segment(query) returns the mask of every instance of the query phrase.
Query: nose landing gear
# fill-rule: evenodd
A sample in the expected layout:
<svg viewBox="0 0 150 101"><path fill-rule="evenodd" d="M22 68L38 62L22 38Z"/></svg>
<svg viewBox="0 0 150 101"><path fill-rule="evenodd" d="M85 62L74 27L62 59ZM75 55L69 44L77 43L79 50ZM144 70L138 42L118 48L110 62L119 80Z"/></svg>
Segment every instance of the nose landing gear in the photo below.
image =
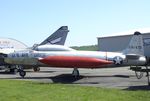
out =
<svg viewBox="0 0 150 101"><path fill-rule="evenodd" d="M150 70L147 65L146 67L145 65L145 68L140 67L138 66L134 66L136 67L131 66L130 69L133 71L135 71L135 76L136 74L137 79L141 79L142 78L144 73L146 73L147 80L149 87L150 85L150 80L149 76L150 76L149 74Z"/></svg>
<svg viewBox="0 0 150 101"><path fill-rule="evenodd" d="M23 78L25 77L26 73L24 70L20 70L18 71L20 76Z"/></svg>
<svg viewBox="0 0 150 101"><path fill-rule="evenodd" d="M24 78L26 74L26 70L25 72L22 66L17 66L18 71L20 76L23 78Z"/></svg>

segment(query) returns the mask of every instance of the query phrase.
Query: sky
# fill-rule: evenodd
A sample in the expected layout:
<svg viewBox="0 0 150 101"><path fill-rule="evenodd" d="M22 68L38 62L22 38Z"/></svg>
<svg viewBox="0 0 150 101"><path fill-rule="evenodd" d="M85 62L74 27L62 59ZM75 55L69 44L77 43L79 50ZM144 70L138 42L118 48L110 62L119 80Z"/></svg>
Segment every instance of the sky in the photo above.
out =
<svg viewBox="0 0 150 101"><path fill-rule="evenodd" d="M141 28L150 28L150 0L0 0L0 37L11 38L18 40L24 43L29 46L31 46L36 43L40 43L42 41L56 30L61 26L68 26L70 31L67 38L66 43L67 46L76 46L89 45L93 45L97 44L97 37L107 35L111 35L115 33Z"/></svg>

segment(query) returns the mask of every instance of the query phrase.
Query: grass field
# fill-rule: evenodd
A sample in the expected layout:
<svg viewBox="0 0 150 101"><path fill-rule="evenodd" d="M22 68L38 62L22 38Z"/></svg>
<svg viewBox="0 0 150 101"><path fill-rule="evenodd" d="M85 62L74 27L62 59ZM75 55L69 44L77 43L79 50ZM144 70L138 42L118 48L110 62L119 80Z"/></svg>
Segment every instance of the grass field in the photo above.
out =
<svg viewBox="0 0 150 101"><path fill-rule="evenodd" d="M150 91L129 91L113 89L100 88L92 87L87 87L71 85L57 84L38 83L37 82L13 80L0 80L0 101L150 101Z"/></svg>

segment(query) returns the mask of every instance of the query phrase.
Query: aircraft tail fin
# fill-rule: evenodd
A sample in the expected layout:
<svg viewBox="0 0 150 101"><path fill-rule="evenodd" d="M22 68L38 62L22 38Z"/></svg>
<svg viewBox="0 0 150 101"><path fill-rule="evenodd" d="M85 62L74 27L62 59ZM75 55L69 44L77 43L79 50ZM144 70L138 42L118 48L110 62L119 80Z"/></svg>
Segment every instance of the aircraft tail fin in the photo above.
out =
<svg viewBox="0 0 150 101"><path fill-rule="evenodd" d="M135 56L139 55L140 56L144 56L144 49L143 42L143 38L141 34L141 33L136 31L132 37L129 44L125 50L123 50L123 53L127 55L128 56Z"/></svg>
<svg viewBox="0 0 150 101"><path fill-rule="evenodd" d="M65 43L65 41L67 37L68 31L69 33L68 26L63 26L61 27L50 36L38 45L42 45L49 44L64 45Z"/></svg>

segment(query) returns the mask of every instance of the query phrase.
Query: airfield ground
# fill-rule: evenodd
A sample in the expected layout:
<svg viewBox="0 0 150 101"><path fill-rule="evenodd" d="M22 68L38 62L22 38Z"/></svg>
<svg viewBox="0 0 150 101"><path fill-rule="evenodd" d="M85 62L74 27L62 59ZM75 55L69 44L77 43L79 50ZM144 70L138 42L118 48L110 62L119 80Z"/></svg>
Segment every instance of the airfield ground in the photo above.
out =
<svg viewBox="0 0 150 101"><path fill-rule="evenodd" d="M57 68L51 68L41 67L41 71L39 72L33 72L33 70L27 70L27 74L25 78L23 79L18 75L20 74L7 74L3 72L0 72L0 79L8 79L27 80L50 83L55 83L70 84L86 86L94 86L99 87L114 88L123 89L140 90L150 90L150 87L148 86L147 85L147 79L144 74L143 79L137 79L133 71L129 70L129 67L114 68L100 69L79 69L80 73L80 77L77 79L73 78L71 74L73 69Z"/></svg>

